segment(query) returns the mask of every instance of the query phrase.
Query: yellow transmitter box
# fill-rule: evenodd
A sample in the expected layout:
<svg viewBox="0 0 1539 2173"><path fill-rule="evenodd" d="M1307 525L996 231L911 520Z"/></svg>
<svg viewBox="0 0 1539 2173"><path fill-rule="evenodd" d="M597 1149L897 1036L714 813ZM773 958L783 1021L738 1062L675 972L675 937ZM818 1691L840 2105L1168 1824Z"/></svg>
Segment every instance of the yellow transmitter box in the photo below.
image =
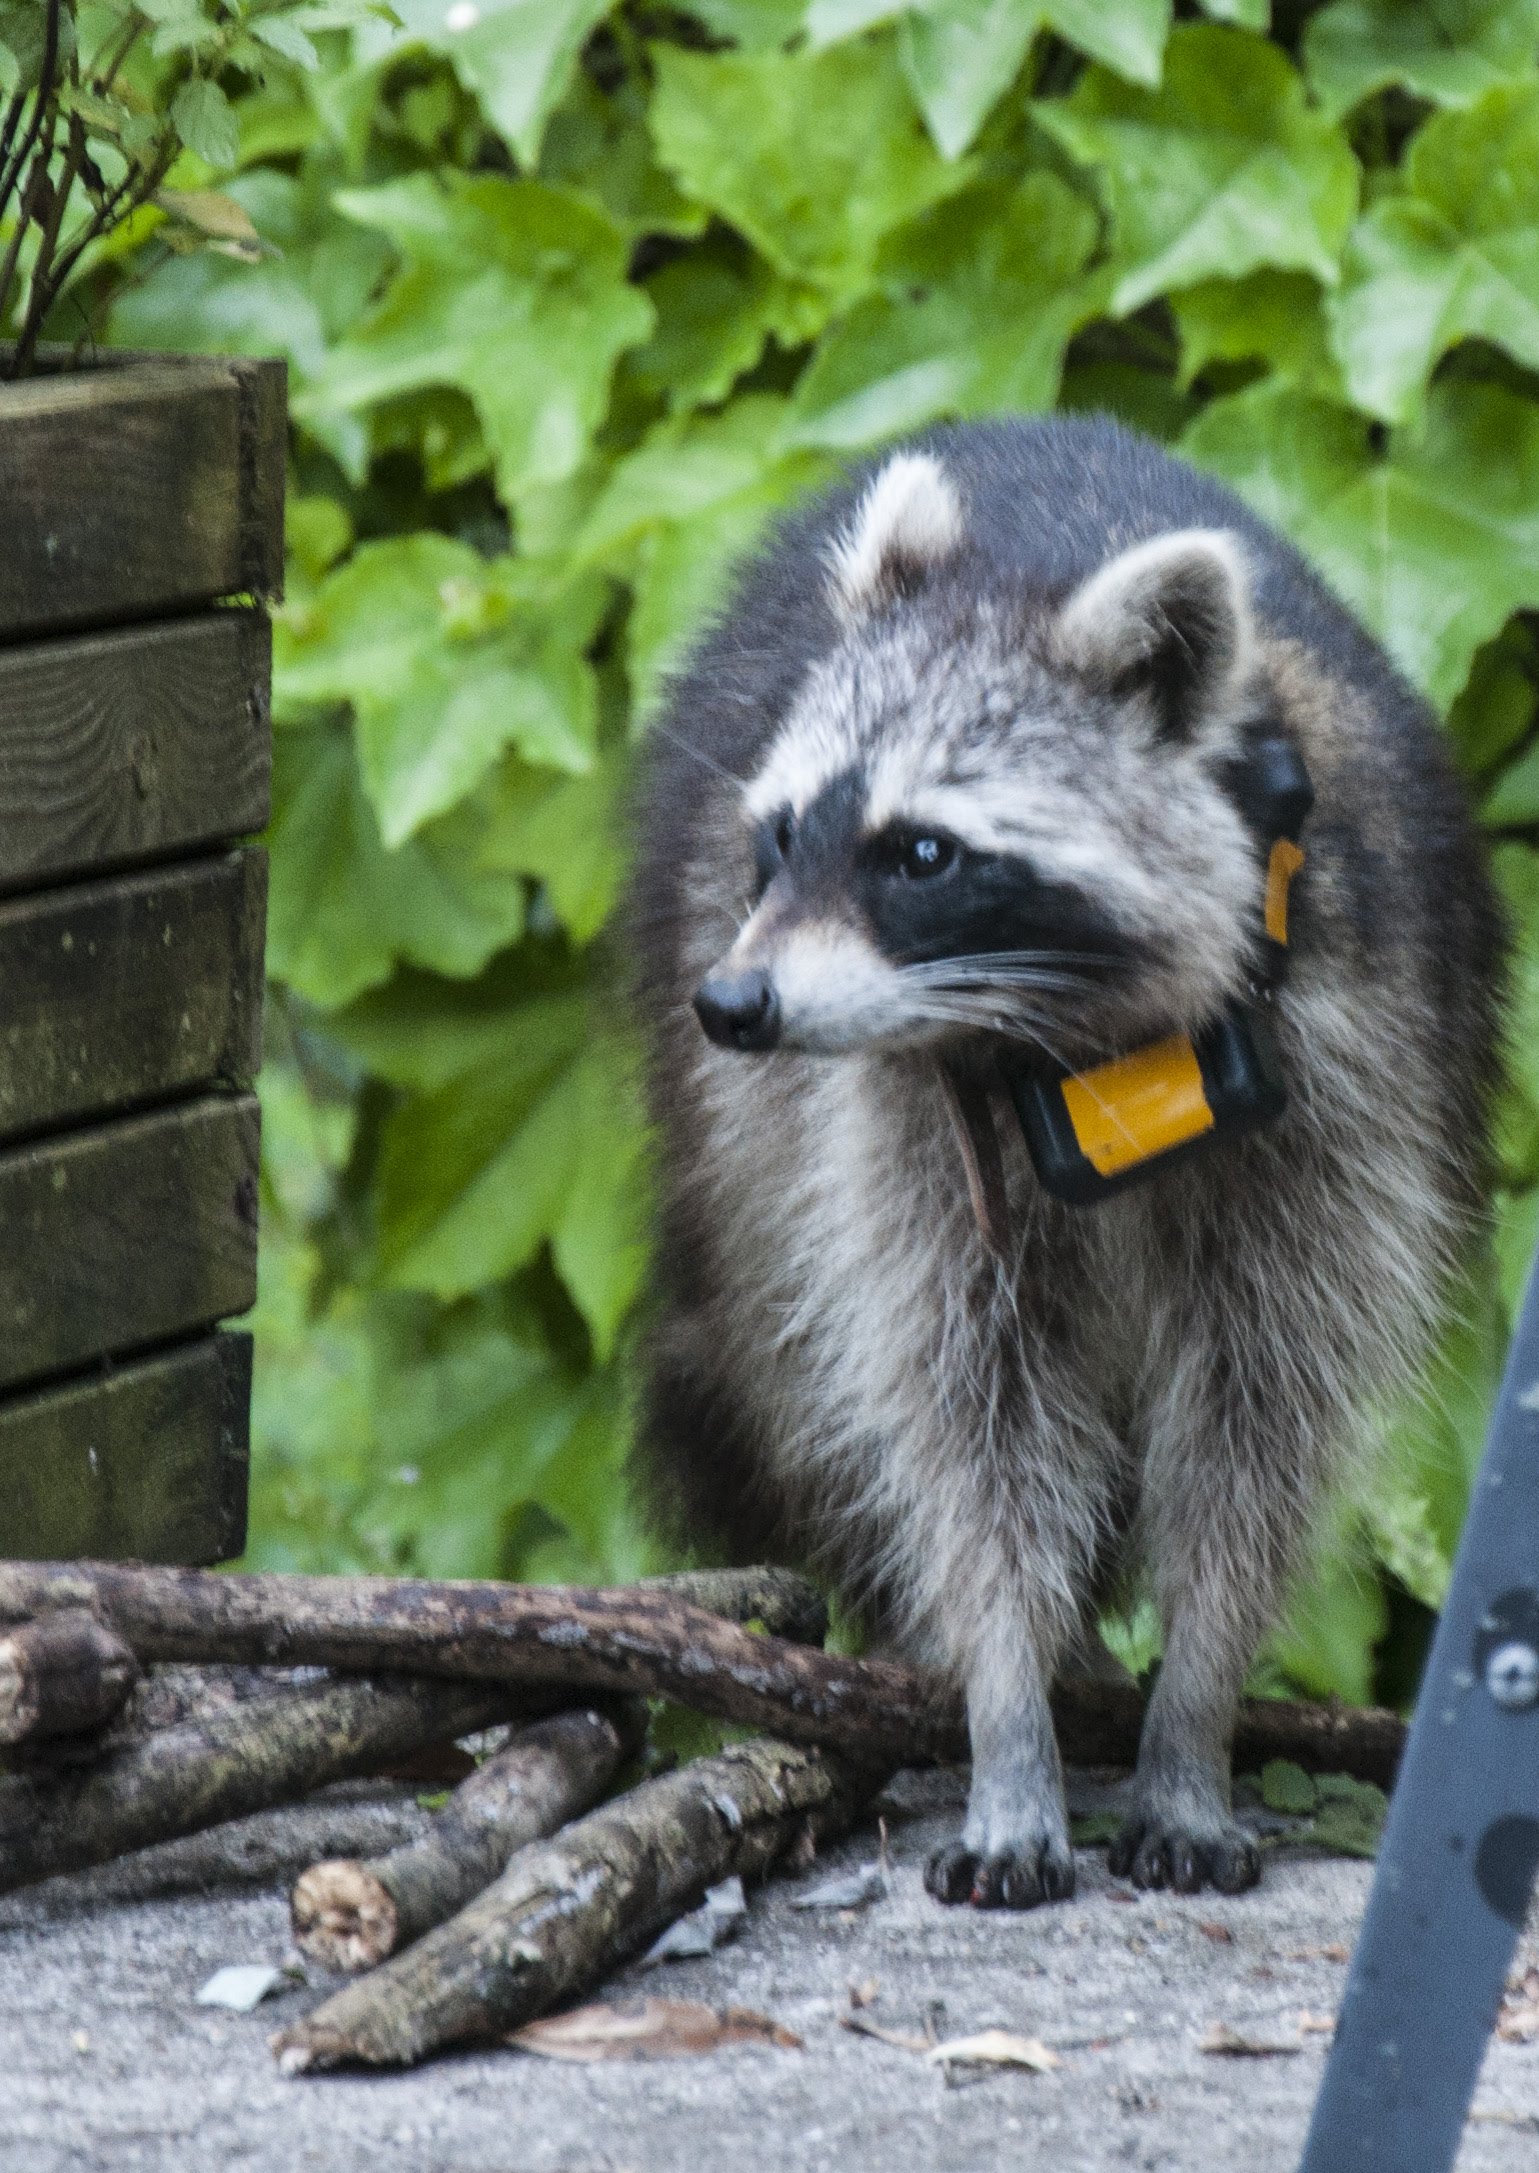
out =
<svg viewBox="0 0 1539 2173"><path fill-rule="evenodd" d="M1050 1194L1075 1206L1093 1203L1162 1168L1196 1146L1255 1127L1282 1114L1286 1097L1270 1023L1260 1008L1233 1005L1197 1036L1175 1035L1087 1071L1053 1077L1014 1066L1006 1067L1007 1082L1039 1180Z"/></svg>

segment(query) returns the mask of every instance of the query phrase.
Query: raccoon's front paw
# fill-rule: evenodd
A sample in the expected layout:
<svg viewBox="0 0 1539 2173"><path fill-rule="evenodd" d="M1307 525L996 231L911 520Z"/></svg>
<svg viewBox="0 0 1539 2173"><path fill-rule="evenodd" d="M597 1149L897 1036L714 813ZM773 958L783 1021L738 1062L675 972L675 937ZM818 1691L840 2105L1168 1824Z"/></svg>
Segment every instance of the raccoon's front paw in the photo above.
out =
<svg viewBox="0 0 1539 2173"><path fill-rule="evenodd" d="M1108 1852L1108 1866L1114 1876L1128 1878L1139 1888L1194 1893L1207 1886L1229 1895L1247 1890L1259 1881L1261 1870L1259 1852L1254 1838L1237 1822L1228 1819L1198 1829L1179 1819L1133 1813L1113 1841Z"/></svg>
<svg viewBox="0 0 1539 2173"><path fill-rule="evenodd" d="M936 1900L949 1904L968 1903L977 1908L1030 1909L1046 1902L1070 1899L1075 1891L1075 1864L1068 1841L1049 1835L1020 1846L984 1855L961 1840L934 1853L927 1866L924 1885Z"/></svg>

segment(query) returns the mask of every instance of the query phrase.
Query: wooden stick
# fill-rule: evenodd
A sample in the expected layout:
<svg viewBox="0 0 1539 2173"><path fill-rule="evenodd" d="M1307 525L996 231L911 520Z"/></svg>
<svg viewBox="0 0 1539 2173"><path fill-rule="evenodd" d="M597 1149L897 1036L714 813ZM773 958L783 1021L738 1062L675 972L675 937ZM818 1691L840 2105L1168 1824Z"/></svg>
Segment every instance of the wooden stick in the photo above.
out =
<svg viewBox="0 0 1539 2173"><path fill-rule="evenodd" d="M243 1576L101 1564L0 1564L0 1621L58 1606L92 1605L115 1626L141 1657L307 1662L363 1671L370 1668L565 1688L585 1699L602 1692L660 1695L718 1717L758 1726L794 1741L822 1743L865 1761L919 1763L966 1758L968 1741L960 1702L942 1677L883 1658L852 1660L750 1633L664 1593L402 1580ZM1393 1714L1258 1699L1243 1705L1235 1748L1241 1767L1284 1756L1314 1771L1344 1771L1388 1786L1404 1741L1404 1724ZM1136 1753L1143 1703L1136 1687L1074 1682L1053 1700L1065 1755L1071 1762L1129 1766Z"/></svg>
<svg viewBox="0 0 1539 2173"><path fill-rule="evenodd" d="M424 1835L368 1862L339 1858L315 1864L300 1876L291 1894L291 1914L295 1940L305 1955L327 1969L353 1972L374 1967L459 1911L503 1872L518 1848L550 1834L600 1800L625 1757L636 1750L645 1733L646 1711L639 1701L622 1701L606 1715L591 1708L570 1710L524 1728L459 1785Z"/></svg>
<svg viewBox="0 0 1539 2173"><path fill-rule="evenodd" d="M1392 1789L1407 1733L1406 1722L1391 1710L1262 1698L1242 1700L1231 1755L1236 1772L1255 1771L1274 1759L1286 1759L1313 1773L1342 1773ZM1144 1708L1144 1695L1136 1685L1078 1679L1054 1692L1053 1707L1064 1762L1084 1766L1131 1766L1136 1755Z"/></svg>
<svg viewBox="0 0 1539 2173"><path fill-rule="evenodd" d="M318 1664L344 1670L406 1672L565 1690L584 1700L604 1692L666 1696L710 1714L806 1742L826 1741L873 1763L966 1755L960 1708L938 1680L888 1660L855 1661L750 1632L665 1592L264 1574L244 1576L120 1564L0 1564L0 1620L63 1605L91 1605L146 1659Z"/></svg>
<svg viewBox="0 0 1539 2173"><path fill-rule="evenodd" d="M641 1785L546 1841L521 1849L495 1883L460 1913L355 1985L346 1988L272 2041L283 2072L293 2074L345 2064L410 2065L447 2046L496 2037L581 1994L727 1876L759 1874L809 1827L819 1835L847 1827L878 1779L823 1754L758 1738Z"/></svg>
<svg viewBox="0 0 1539 2173"><path fill-rule="evenodd" d="M796 1643L822 1647L829 1631L828 1604L818 1588L800 1574L776 1567L755 1567L743 1569L712 1569L678 1572L642 1579L636 1589L641 1592L665 1594L734 1622L757 1625L764 1632Z"/></svg>
<svg viewBox="0 0 1539 2173"><path fill-rule="evenodd" d="M58 1873L88 1868L149 1845L295 1799L329 1782L375 1771L383 1760L508 1719L512 1703L506 1691L423 1680L350 1680L285 1684L121 1744L89 1768L49 1775L22 1772L0 1781L0 1894Z"/></svg>
<svg viewBox="0 0 1539 2173"><path fill-rule="evenodd" d="M122 1707L140 1673L132 1651L85 1609L67 1609L0 1631L0 1745L11 1746L40 1739L77 1736L99 1728Z"/></svg>

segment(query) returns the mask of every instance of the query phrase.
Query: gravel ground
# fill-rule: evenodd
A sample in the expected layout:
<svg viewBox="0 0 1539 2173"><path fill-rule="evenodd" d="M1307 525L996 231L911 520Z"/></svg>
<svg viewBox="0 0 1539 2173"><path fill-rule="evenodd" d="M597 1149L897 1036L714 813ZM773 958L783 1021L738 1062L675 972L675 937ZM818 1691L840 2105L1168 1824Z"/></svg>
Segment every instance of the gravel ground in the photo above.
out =
<svg viewBox="0 0 1539 2173"><path fill-rule="evenodd" d="M290 2173L405 2166L417 2173L825 2173L957 2173L1034 2163L1065 2173L1131 2168L1292 2173L1328 2041L1299 2022L1335 2010L1345 1970L1321 1952L1353 1937L1372 1867L1276 1853L1260 1892L1240 1899L1135 1897L1109 1880L1100 1852L1082 1852L1076 1901L1024 1917L941 1910L922 1893L920 1867L961 1806L957 1775L901 1776L885 1803L894 1871L888 1896L855 1913L797 1912L792 1897L831 1869L872 1855L870 1831L754 1896L740 1939L714 1956L620 1978L610 1994L648 1992L756 2007L802 2035L803 2050L738 2045L703 2057L648 2064L560 2065L505 2050L455 2057L414 2074L281 2080L267 2046L269 2032L323 1995L323 1984L294 1988L245 2017L196 2007L193 1993L222 1964L284 1960L287 1881L319 1854L368 1852L422 1825L410 1792L365 1784L0 1902L0 2164L6 2172ZM1539 2045L1495 2044L1488 2056L1459 2173L1516 2173L1539 2162ZM853 1986L878 1987L864 2013L887 2028L949 2037L995 2025L1038 2037L1063 2056L1057 2073L951 2071L841 2027ZM1262 2040L1300 2045L1293 2055L1242 2059L1201 2054L1197 2040L1217 2020ZM1539 1960L1532 1924L1523 1959Z"/></svg>

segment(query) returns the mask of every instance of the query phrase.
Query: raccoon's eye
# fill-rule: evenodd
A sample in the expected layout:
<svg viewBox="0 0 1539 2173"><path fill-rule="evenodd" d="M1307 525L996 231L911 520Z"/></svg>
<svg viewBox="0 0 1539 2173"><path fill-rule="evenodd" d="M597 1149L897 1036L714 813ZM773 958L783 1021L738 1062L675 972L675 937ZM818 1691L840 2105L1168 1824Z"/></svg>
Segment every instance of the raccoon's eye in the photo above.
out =
<svg viewBox="0 0 1539 2173"><path fill-rule="evenodd" d="M781 859L789 857L794 837L795 825L793 813L790 809L784 809L775 820L772 834L775 848Z"/></svg>
<svg viewBox="0 0 1539 2173"><path fill-rule="evenodd" d="M907 831L890 833L881 840L880 861L884 871L910 882L928 881L947 874L959 861L961 848L955 839L939 832Z"/></svg>

